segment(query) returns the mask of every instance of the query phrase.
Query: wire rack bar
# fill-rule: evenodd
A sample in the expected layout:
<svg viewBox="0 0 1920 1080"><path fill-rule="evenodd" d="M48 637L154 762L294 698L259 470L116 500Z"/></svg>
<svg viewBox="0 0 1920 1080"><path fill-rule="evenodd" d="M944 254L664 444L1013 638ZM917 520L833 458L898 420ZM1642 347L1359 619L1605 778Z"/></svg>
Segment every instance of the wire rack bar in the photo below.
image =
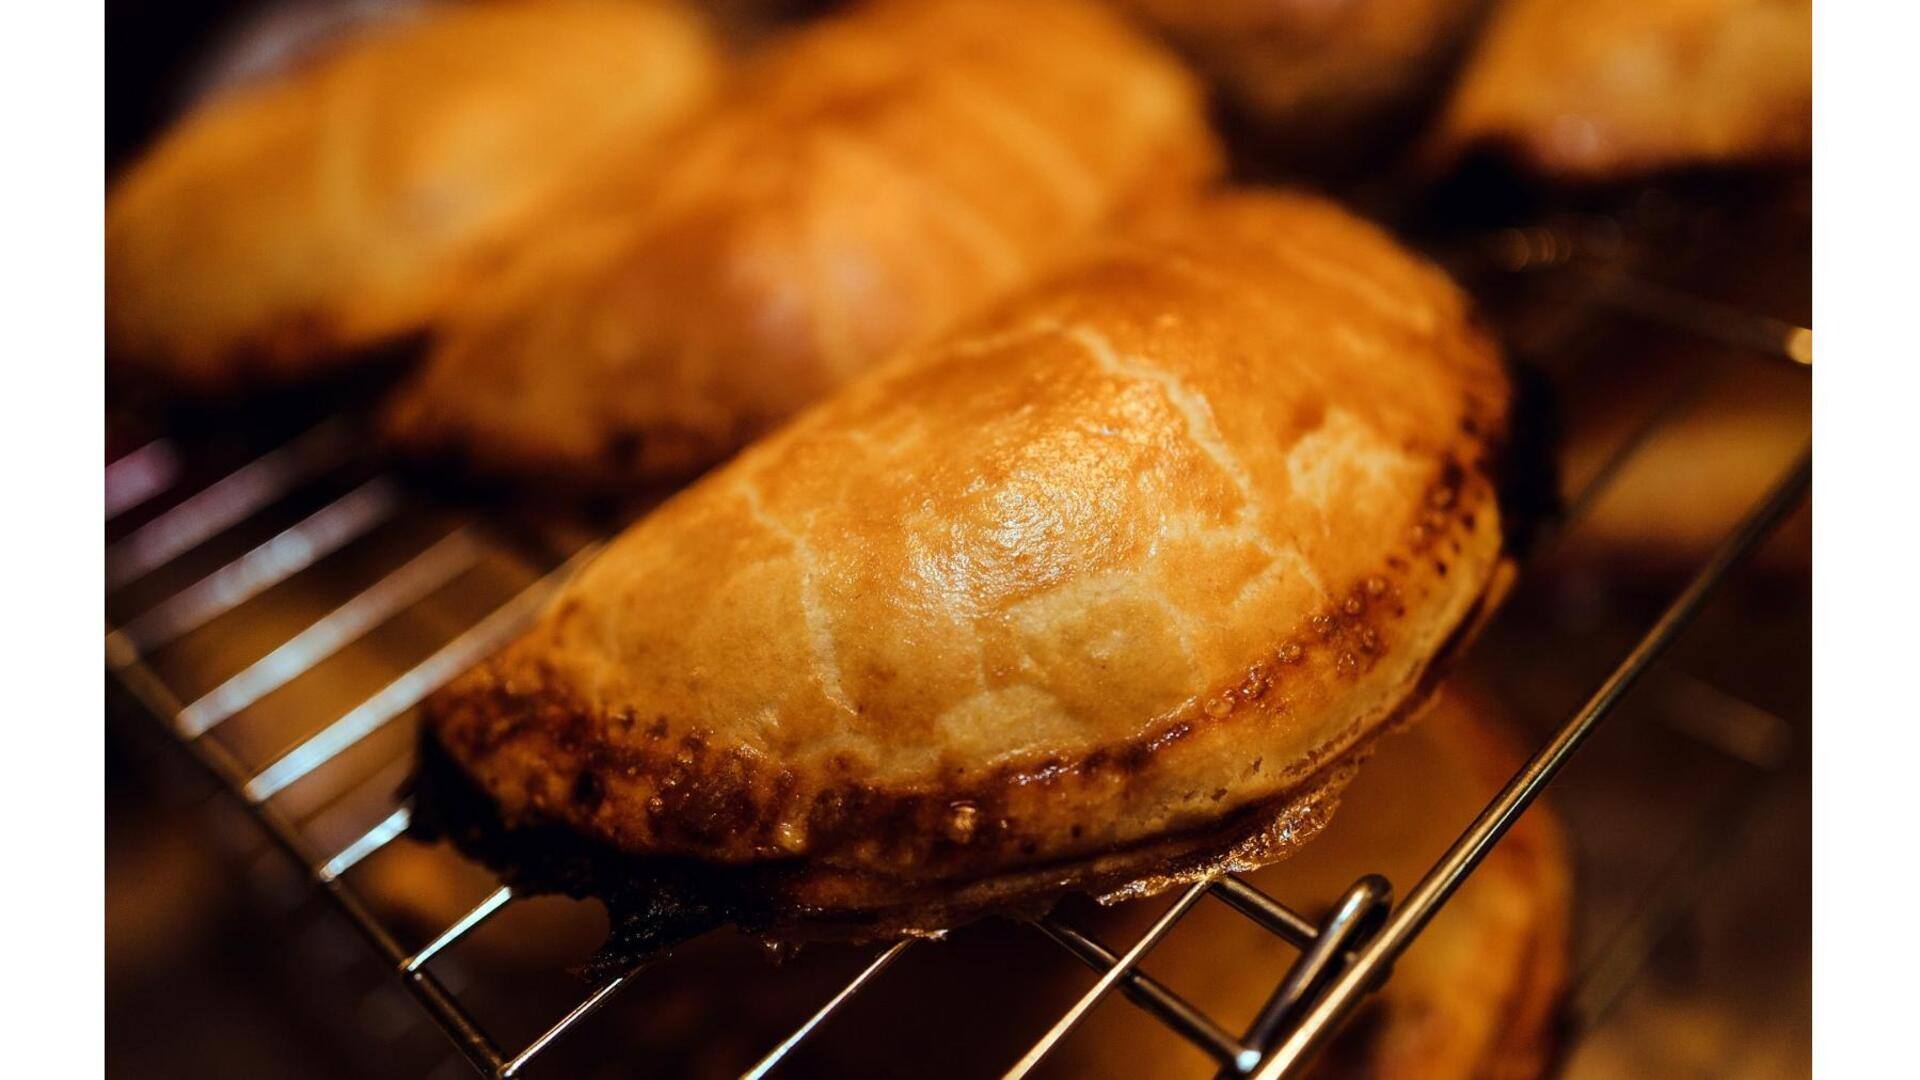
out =
<svg viewBox="0 0 1920 1080"><path fill-rule="evenodd" d="M390 520L400 507L400 490L390 478L375 478L343 495L233 561L135 617L115 633L118 640L109 644L109 657L143 656L197 629L310 566Z"/></svg>
<svg viewBox="0 0 1920 1080"><path fill-rule="evenodd" d="M627 986L647 965L642 964L602 984L530 1043L517 1055L497 1068L496 1072L499 1077L514 1077L540 1053L566 1032L610 1001L614 995Z"/></svg>
<svg viewBox="0 0 1920 1080"><path fill-rule="evenodd" d="M864 987L875 978L913 943L913 938L898 941L880 953L804 1023L743 1075L741 1080L761 1080L774 1070L786 1057Z"/></svg>
<svg viewBox="0 0 1920 1080"><path fill-rule="evenodd" d="M403 834L410 823L411 808L403 805L349 844L316 871L317 876L325 880L338 878L360 862Z"/></svg>
<svg viewBox="0 0 1920 1080"><path fill-rule="evenodd" d="M1238 1062L1247 1051L1231 1034L1178 994L1141 970L1130 970L1121 977L1120 990L1128 999L1207 1052L1223 1065ZM1034 925L1058 944L1097 972L1106 972L1119 964L1119 956L1095 939L1053 915L1035 921Z"/></svg>
<svg viewBox="0 0 1920 1080"><path fill-rule="evenodd" d="M1548 541L1569 532L1588 515L1611 488L1613 482L1645 447L1670 423L1681 416L1705 389L1708 379L1705 372L1696 372L1690 376L1655 408L1632 427L1625 438L1611 450L1579 489L1566 499L1560 520L1552 525Z"/></svg>
<svg viewBox="0 0 1920 1080"><path fill-rule="evenodd" d="M280 757L244 784L242 792L249 801L262 803L415 706L422 699L508 641L532 617L585 556L583 552L541 578L387 686Z"/></svg>
<svg viewBox="0 0 1920 1080"><path fill-rule="evenodd" d="M470 528L462 528L441 539L274 650L182 709L175 720L175 729L183 738L197 738L319 664L327 658L475 566L487 550Z"/></svg>
<svg viewBox="0 0 1920 1080"><path fill-rule="evenodd" d="M400 966L403 972L417 971L428 963L439 953L482 924L515 897L511 887L502 884L419 951L404 959Z"/></svg>
<svg viewBox="0 0 1920 1080"><path fill-rule="evenodd" d="M1247 917L1296 947L1304 950L1312 945L1318 933L1315 925L1257 888L1230 874L1213 882L1211 889L1214 895Z"/></svg>
<svg viewBox="0 0 1920 1080"><path fill-rule="evenodd" d="M1732 346L1754 350L1769 356L1805 366L1812 364L1812 330L1787 321L1747 312L1704 298L1687 294L1638 278L1622 278L1608 294L1608 302L1617 309Z"/></svg>
<svg viewBox="0 0 1920 1080"><path fill-rule="evenodd" d="M249 807L272 841L301 867L378 954L397 967L407 956L393 936L342 878L323 874L324 865L301 833L296 823L271 804L253 803ZM504 1059L498 1047L454 996L428 971L410 971L401 979L404 986L469 1061L484 1074L498 1074ZM117 672L123 684L150 710L162 718L178 714L181 702L145 662L137 662ZM194 759L231 792L240 798L247 774L243 764L215 740L182 741Z"/></svg>
<svg viewBox="0 0 1920 1080"><path fill-rule="evenodd" d="M1720 584L1801 501L1811 484L1811 450L1801 454L1762 501L1733 531L1592 696L1521 769L1418 884L1377 934L1339 975L1261 1066L1257 1080L1276 1080L1303 1064L1330 1034L1333 1027L1379 979L1524 810L1528 808L1603 718L1688 626Z"/></svg>
<svg viewBox="0 0 1920 1080"><path fill-rule="evenodd" d="M1212 882L1212 877L1189 886L1167 909L1146 933L1079 998L1006 1074L1007 1080L1016 1080L1029 1074L1067 1034L1073 1030L1093 1007L1109 993L1172 928L1186 912L1206 893Z"/></svg>
<svg viewBox="0 0 1920 1080"><path fill-rule="evenodd" d="M181 457L178 449L170 439L160 437L107 464L105 478L105 518L110 522L168 489L177 481L181 470Z"/></svg>
<svg viewBox="0 0 1920 1080"><path fill-rule="evenodd" d="M156 517L108 548L106 559L106 588L111 592L143 576L251 516L306 481L346 462L354 446L349 425L342 419L328 420L288 443L248 463Z"/></svg>
<svg viewBox="0 0 1920 1080"><path fill-rule="evenodd" d="M1385 915L1392 888L1383 876L1367 874L1348 890L1324 921L1317 936L1272 993L1250 1026L1243 1041L1255 1049L1234 1062L1232 1070L1223 1070L1221 1077L1240 1076L1254 1069L1296 1010L1345 962L1347 952L1374 932Z"/></svg>

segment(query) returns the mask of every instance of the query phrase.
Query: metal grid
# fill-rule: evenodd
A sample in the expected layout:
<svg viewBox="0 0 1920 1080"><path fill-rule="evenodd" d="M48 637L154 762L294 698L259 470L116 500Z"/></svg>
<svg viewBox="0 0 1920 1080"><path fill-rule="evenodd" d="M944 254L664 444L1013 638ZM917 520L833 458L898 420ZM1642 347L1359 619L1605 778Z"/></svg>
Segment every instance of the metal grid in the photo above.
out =
<svg viewBox="0 0 1920 1080"><path fill-rule="evenodd" d="M361 441L351 419L334 418L209 482L109 545L106 570L109 598L215 541L295 493L332 480L346 491L108 629L107 666L255 816L278 846L299 863L480 1073L516 1076L551 1045L635 981L638 969L600 983L524 1047L504 1050L431 969L434 958L516 900L503 884L417 950L409 950L343 877L357 864L406 832L410 810L402 803L346 843L323 849L275 798L389 725L439 686L512 636L599 542L545 534L535 546L546 571L367 699L319 724L296 744L253 766L218 738L221 725L471 569L493 559L528 560L526 537L488 522L464 520L209 692L184 702L147 659L411 509L419 497L394 475L355 478ZM1680 634L1727 575L1796 506L1809 487L1809 453L1804 450L1579 709L1569 716L1420 881L1395 905L1388 881L1374 874L1359 879L1317 924L1231 874L1208 878L1182 889L1146 932L1118 951L1054 914L1035 922L1044 936L1099 974L1097 979L1007 1071L1008 1077L1026 1076L1103 999L1115 991L1214 1058L1222 1076L1281 1077L1295 1073L1365 996L1610 710ZM1300 951L1248 1029L1235 1035L1139 968L1140 962L1194 905L1210 895ZM1802 328L1724 308L1611 272L1584 294L1583 317L1625 312L1676 333L1708 337L1766 358L1811 365L1811 334ZM114 461L107 469L107 512L110 523L180 486L190 453L160 439ZM1483 245L1511 270L1565 264L1582 243L1578 226L1564 223L1532 230L1504 230ZM882 951L744 1075L767 1076L912 945L903 941ZM1567 502L1576 521L1672 413L1664 407L1626 435ZM1568 318L1534 345L1550 349L1578 324Z"/></svg>

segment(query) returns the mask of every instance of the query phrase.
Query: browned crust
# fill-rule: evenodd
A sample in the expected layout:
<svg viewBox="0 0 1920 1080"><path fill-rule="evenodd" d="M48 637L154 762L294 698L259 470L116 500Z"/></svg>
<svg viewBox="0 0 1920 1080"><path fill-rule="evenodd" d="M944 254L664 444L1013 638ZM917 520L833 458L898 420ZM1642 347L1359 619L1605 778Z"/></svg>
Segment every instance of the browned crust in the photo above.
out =
<svg viewBox="0 0 1920 1080"><path fill-rule="evenodd" d="M423 744L423 768L415 783L415 831L427 839L449 838L468 855L495 868L520 894L557 893L600 899L606 905L614 928L588 967L588 974L615 973L722 923L733 923L773 944L823 940L866 942L932 936L989 914L1041 914L1067 893L1090 892L1109 902L1141 898L1222 873L1245 871L1284 858L1318 835L1337 807L1339 796L1381 735L1415 719L1430 702L1440 678L1436 674L1386 722L1362 732L1342 754L1325 756L1291 789L1205 828L1151 840L1114 851L969 879L912 881L792 859L757 865L727 866L629 854L550 822L506 823L496 806L430 742Z"/></svg>
<svg viewBox="0 0 1920 1080"><path fill-rule="evenodd" d="M1068 893L1090 892L1107 902L1143 898L1220 873L1242 872L1285 858L1316 837L1329 821L1348 782L1384 736L1418 719L1499 594L1493 590L1429 666L1419 685L1385 721L1358 731L1343 751L1319 755L1290 790L1201 828L1078 859L1052 862L968 879L910 880L794 859L739 866L629 854L552 821L505 822L497 807L431 738L422 742L423 770L416 780L414 828L427 839L450 838L468 855L495 868L520 894L559 893L602 900L613 928L585 970L589 977L615 974L716 926L730 922L773 943L825 940L864 942L931 936L989 914L1040 914ZM1538 1050L1536 1019L1517 1016L1502 1044ZM1564 960L1565 941L1542 941L1543 958ZM1542 985L1557 984L1561 969L1543 963L1537 970Z"/></svg>
<svg viewBox="0 0 1920 1080"><path fill-rule="evenodd" d="M423 709L428 727L477 782L498 800L528 808L512 825L562 824L618 849L639 854L691 854L731 862L779 860L803 855L823 866L882 872L897 880L941 882L1037 863L1054 854L1087 855L1094 845L1081 841L1083 807L1110 805L1187 744L1241 730L1257 740L1260 728L1320 710L1335 691L1365 674L1385 655L1409 604L1439 588L1478 514L1497 513L1490 471L1491 440L1477 434L1486 450L1468 467L1445 461L1400 547L1375 573L1345 585L1339 605L1310 616L1225 685L1145 727L1141 736L1074 755L1057 754L1006 762L982 772L956 762L914 784L881 784L855 774L851 762L836 760L822 781L694 730L673 739L668 716L601 715L583 706L548 674L521 683L489 672L430 698ZM1418 692L1382 717L1360 717L1304 760L1285 763L1252 762L1250 776L1277 765L1295 790L1423 696ZM611 744L596 734L609 728L647 736L639 748ZM786 833L796 819L805 821L804 841ZM1439 658L1427 660L1425 683Z"/></svg>

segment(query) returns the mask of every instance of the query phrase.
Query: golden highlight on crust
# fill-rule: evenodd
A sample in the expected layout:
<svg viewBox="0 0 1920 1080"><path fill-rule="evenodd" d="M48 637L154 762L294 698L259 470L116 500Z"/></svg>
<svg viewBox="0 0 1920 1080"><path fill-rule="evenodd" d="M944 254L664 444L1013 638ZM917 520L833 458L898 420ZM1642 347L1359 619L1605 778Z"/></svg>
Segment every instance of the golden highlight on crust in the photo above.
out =
<svg viewBox="0 0 1920 1080"><path fill-rule="evenodd" d="M667 151L673 164L639 213L593 213L557 223L538 247L497 275L439 329L425 368L390 410L389 433L402 448L483 471L609 489L693 474L900 347L923 342L1048 268L1100 227L1135 209L1190 194L1220 163L1198 86L1172 57L1093 0L899 0L858 6L774 40L719 104Z"/></svg>
<svg viewBox="0 0 1920 1080"><path fill-rule="evenodd" d="M429 729L513 824L560 823L623 851L747 865L800 862L816 880L860 880L862 903L1023 874L1086 882L1085 866L1152 847L1161 866L1182 846L1217 856L1222 824L1298 797L1424 697L1436 666L1473 621L1501 567L1501 524L1491 471L1509 394L1499 358L1446 278L1332 205L1302 196L1239 192L1169 212L935 344L899 357L754 446L622 535L573 582L528 635L427 701Z"/></svg>
<svg viewBox="0 0 1920 1080"><path fill-rule="evenodd" d="M1440 121L1432 156L1447 163L1479 148L1508 154L1530 169L1570 179L1613 180L1660 169L1805 160L1811 153L1812 105L1811 0L1508 0L1498 6Z"/></svg>
<svg viewBox="0 0 1920 1080"><path fill-rule="evenodd" d="M107 331L109 358L177 387L211 394L306 378L423 328L474 283L486 265L521 239L553 201L567 198L583 173L602 167L643 177L652 166L647 149L709 97L719 75L716 49L702 25L683 5L665 0L482 1L431 7L367 29L293 71L217 96L178 122L112 185L106 207Z"/></svg>

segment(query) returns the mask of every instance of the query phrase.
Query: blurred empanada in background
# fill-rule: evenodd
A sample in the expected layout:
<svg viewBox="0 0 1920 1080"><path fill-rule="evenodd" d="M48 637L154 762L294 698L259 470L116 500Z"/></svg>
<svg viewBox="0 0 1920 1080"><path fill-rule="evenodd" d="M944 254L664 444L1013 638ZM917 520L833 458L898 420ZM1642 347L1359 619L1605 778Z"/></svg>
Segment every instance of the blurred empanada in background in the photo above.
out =
<svg viewBox="0 0 1920 1080"><path fill-rule="evenodd" d="M1571 179L1611 180L1667 168L1806 161L1812 146L1811 0L1505 0L1493 14L1439 125L1433 152L1444 163L1481 148L1508 155L1530 170Z"/></svg>
<svg viewBox="0 0 1920 1080"><path fill-rule="evenodd" d="M881 358L942 331L1051 266L1104 225L1133 210L1185 197L1218 167L1200 88L1174 57L1095 0L895 0L824 19L773 42L713 111L674 145L674 167L649 207L636 215L595 216L557 234L475 295L438 333L426 366L397 402L388 427L401 445L484 471L563 479L578 486L606 488L694 473Z"/></svg>
<svg viewBox="0 0 1920 1080"><path fill-rule="evenodd" d="M1270 171L1289 172L1345 168L1404 135L1422 96L1432 97L1487 5L1484 0L1115 0L1184 51L1214 85L1224 105L1252 127Z"/></svg>
<svg viewBox="0 0 1920 1080"><path fill-rule="evenodd" d="M428 7L360 30L289 72L218 94L176 123L110 188L106 213L108 358L190 392L215 393L312 377L422 329L598 161L645 172L648 147L712 96L720 61L701 21L669 0L492 0Z"/></svg>

